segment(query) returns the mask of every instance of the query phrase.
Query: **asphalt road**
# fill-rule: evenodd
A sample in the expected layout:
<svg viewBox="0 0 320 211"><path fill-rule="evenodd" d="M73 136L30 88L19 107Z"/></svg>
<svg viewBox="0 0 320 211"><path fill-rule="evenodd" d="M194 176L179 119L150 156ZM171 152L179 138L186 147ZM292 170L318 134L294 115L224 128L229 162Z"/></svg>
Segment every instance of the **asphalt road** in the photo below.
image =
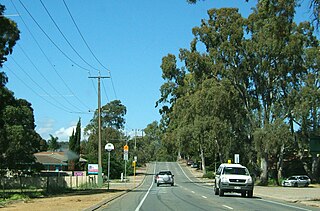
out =
<svg viewBox="0 0 320 211"><path fill-rule="evenodd" d="M172 211L181 210L185 211L206 210L277 210L281 211L288 210L320 210L319 208L304 206L306 205L295 204L257 197L249 198L244 198L240 196L240 194L226 193L224 197L221 197L214 195L212 187L202 183L191 181L193 177L189 171L175 162L158 162L150 165L147 171L147 174L144 181L140 187L101 207L99 210L107 210L128 211L132 210L137 211L161 211L168 210ZM154 174L161 170L169 170L174 174L175 182L175 186L167 185L157 187L154 181Z"/></svg>

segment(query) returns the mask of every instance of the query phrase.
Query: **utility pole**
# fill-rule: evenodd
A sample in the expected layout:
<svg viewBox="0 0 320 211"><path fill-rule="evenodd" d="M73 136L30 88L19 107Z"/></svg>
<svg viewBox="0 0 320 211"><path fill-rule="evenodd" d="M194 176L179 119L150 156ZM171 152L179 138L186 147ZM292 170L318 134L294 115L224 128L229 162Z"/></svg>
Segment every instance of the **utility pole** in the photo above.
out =
<svg viewBox="0 0 320 211"><path fill-rule="evenodd" d="M111 78L107 76L102 76L98 75L100 76L90 77L89 78L99 79L98 80L98 187L101 188L103 183L102 172L102 156L101 135L101 99L100 82L101 78Z"/></svg>

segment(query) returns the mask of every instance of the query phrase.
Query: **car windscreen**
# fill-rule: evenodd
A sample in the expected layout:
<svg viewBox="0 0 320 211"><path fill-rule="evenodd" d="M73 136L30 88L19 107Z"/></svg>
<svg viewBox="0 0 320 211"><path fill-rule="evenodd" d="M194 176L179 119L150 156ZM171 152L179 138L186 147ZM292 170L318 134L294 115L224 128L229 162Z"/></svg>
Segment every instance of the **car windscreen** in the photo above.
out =
<svg viewBox="0 0 320 211"><path fill-rule="evenodd" d="M223 174L227 174L240 175L249 175L249 173L247 169L246 168L234 167L225 167L223 171Z"/></svg>

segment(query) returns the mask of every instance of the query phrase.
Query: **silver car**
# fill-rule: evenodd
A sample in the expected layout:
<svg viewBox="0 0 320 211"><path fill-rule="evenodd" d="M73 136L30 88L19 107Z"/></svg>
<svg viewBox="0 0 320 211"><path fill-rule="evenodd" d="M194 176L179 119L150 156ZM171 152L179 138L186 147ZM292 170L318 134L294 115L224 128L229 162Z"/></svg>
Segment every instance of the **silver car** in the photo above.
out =
<svg viewBox="0 0 320 211"><path fill-rule="evenodd" d="M157 174L156 181L158 187L161 184L171 184L171 186L174 186L174 175L170 172L172 171L161 171Z"/></svg>
<svg viewBox="0 0 320 211"><path fill-rule="evenodd" d="M295 176L292 176L288 178L287 179L282 181L282 186L297 187L307 187L311 182L310 178L308 176L304 175L299 175Z"/></svg>

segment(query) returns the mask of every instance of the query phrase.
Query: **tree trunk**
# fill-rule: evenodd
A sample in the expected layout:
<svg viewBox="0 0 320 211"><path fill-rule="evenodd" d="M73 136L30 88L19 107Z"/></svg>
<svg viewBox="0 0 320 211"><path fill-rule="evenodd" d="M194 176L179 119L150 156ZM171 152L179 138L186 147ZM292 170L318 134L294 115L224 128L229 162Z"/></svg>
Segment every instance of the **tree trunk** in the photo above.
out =
<svg viewBox="0 0 320 211"><path fill-rule="evenodd" d="M200 146L200 151L201 163L202 167L203 175L206 174L205 161L203 149L201 143Z"/></svg>
<svg viewBox="0 0 320 211"><path fill-rule="evenodd" d="M265 151L262 155L260 161L262 162L260 163L261 171L262 171L260 177L261 183L260 181L261 185L267 185L268 183L268 156L266 152Z"/></svg>
<svg viewBox="0 0 320 211"><path fill-rule="evenodd" d="M283 168L283 164L284 148L285 148L283 143L280 150L280 153L277 165L277 172L278 170L277 178L277 182L276 180L278 187L280 184L279 182L280 180L283 176L282 173Z"/></svg>
<svg viewBox="0 0 320 211"><path fill-rule="evenodd" d="M318 158L316 153L313 153L312 156L312 178L313 176L312 181L314 182L318 182L318 175L319 177L318 172L319 162L319 158Z"/></svg>

